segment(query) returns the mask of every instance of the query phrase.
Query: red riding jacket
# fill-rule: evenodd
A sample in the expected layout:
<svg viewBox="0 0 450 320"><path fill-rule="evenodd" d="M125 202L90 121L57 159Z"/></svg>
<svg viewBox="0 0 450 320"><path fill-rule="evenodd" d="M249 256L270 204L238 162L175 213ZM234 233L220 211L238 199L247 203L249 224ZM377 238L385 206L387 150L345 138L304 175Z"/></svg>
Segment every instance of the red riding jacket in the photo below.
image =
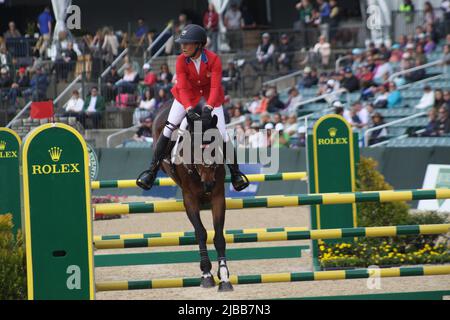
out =
<svg viewBox="0 0 450 320"><path fill-rule="evenodd" d="M182 54L177 58L176 67L176 84L171 91L174 97L186 108L191 107L195 107L203 96L207 104L215 108L221 106L224 101L224 90L222 86L222 64L219 56L208 50L204 49L201 56L200 73L197 72L194 62L187 58Z"/></svg>

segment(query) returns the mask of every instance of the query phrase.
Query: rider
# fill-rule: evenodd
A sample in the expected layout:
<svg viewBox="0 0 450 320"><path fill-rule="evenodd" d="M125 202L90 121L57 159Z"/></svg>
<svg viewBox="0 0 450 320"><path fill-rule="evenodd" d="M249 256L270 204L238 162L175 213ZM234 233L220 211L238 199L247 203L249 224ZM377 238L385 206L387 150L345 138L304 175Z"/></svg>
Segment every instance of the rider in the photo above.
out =
<svg viewBox="0 0 450 320"><path fill-rule="evenodd" d="M176 60L176 85L172 88L172 93L175 99L171 107L165 127L156 144L154 155L150 168L142 173L137 180L137 186L150 191L156 178L161 161L167 156L167 147L173 131L177 128L186 116L192 121L204 120L216 115L218 119L217 126L224 140L223 150L235 150L231 140L227 135L222 104L224 100L224 93L222 85L222 65L219 56L209 50L203 49L207 41L206 30L199 25L189 24L183 30L176 42L180 44L183 52ZM249 184L248 178L240 170L237 161L237 153L233 152L233 158L228 165L230 172L232 185L236 191L243 191ZM202 97L207 102L203 108L201 116L194 111L194 107L198 104Z"/></svg>

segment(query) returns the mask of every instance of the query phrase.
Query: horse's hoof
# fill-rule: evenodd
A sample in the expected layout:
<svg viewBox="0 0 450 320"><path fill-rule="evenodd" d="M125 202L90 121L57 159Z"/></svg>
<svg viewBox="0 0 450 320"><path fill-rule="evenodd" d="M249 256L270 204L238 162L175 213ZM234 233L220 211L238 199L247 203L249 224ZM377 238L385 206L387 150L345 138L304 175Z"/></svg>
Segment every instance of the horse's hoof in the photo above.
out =
<svg viewBox="0 0 450 320"><path fill-rule="evenodd" d="M231 282L220 282L218 290L218 292L230 292L234 290L232 285Z"/></svg>
<svg viewBox="0 0 450 320"><path fill-rule="evenodd" d="M202 277L200 286L203 288L211 288L215 287L215 282L213 277L212 276L210 277Z"/></svg>

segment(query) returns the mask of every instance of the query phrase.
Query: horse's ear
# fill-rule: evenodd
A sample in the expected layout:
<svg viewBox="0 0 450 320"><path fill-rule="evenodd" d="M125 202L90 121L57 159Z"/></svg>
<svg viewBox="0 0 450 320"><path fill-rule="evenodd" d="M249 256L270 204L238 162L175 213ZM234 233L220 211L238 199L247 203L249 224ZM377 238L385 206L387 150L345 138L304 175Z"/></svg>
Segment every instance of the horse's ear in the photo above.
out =
<svg viewBox="0 0 450 320"><path fill-rule="evenodd" d="M217 127L218 119L218 118L215 114L212 118L211 123L211 128L215 128Z"/></svg>

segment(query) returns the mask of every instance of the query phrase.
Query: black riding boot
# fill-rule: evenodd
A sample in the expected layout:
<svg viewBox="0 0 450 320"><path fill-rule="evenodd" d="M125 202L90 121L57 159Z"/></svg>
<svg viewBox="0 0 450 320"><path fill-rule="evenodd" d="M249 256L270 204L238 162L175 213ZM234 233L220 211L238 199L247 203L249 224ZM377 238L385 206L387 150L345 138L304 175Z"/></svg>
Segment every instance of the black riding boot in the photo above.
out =
<svg viewBox="0 0 450 320"><path fill-rule="evenodd" d="M230 171L232 184L235 190L239 192L245 189L249 186L249 181L247 177L240 171L238 162L237 161L237 151L231 141L230 139L228 142L224 142L224 153L225 157L224 158ZM233 155L233 159L228 159L226 151L228 146L229 150L234 150Z"/></svg>
<svg viewBox="0 0 450 320"><path fill-rule="evenodd" d="M167 147L170 141L170 139L161 134L157 142L152 162L149 169L140 174L140 175L137 179L136 184L141 188L145 190L150 190L152 187L157 175L161 162L165 157L167 153L168 148Z"/></svg>

